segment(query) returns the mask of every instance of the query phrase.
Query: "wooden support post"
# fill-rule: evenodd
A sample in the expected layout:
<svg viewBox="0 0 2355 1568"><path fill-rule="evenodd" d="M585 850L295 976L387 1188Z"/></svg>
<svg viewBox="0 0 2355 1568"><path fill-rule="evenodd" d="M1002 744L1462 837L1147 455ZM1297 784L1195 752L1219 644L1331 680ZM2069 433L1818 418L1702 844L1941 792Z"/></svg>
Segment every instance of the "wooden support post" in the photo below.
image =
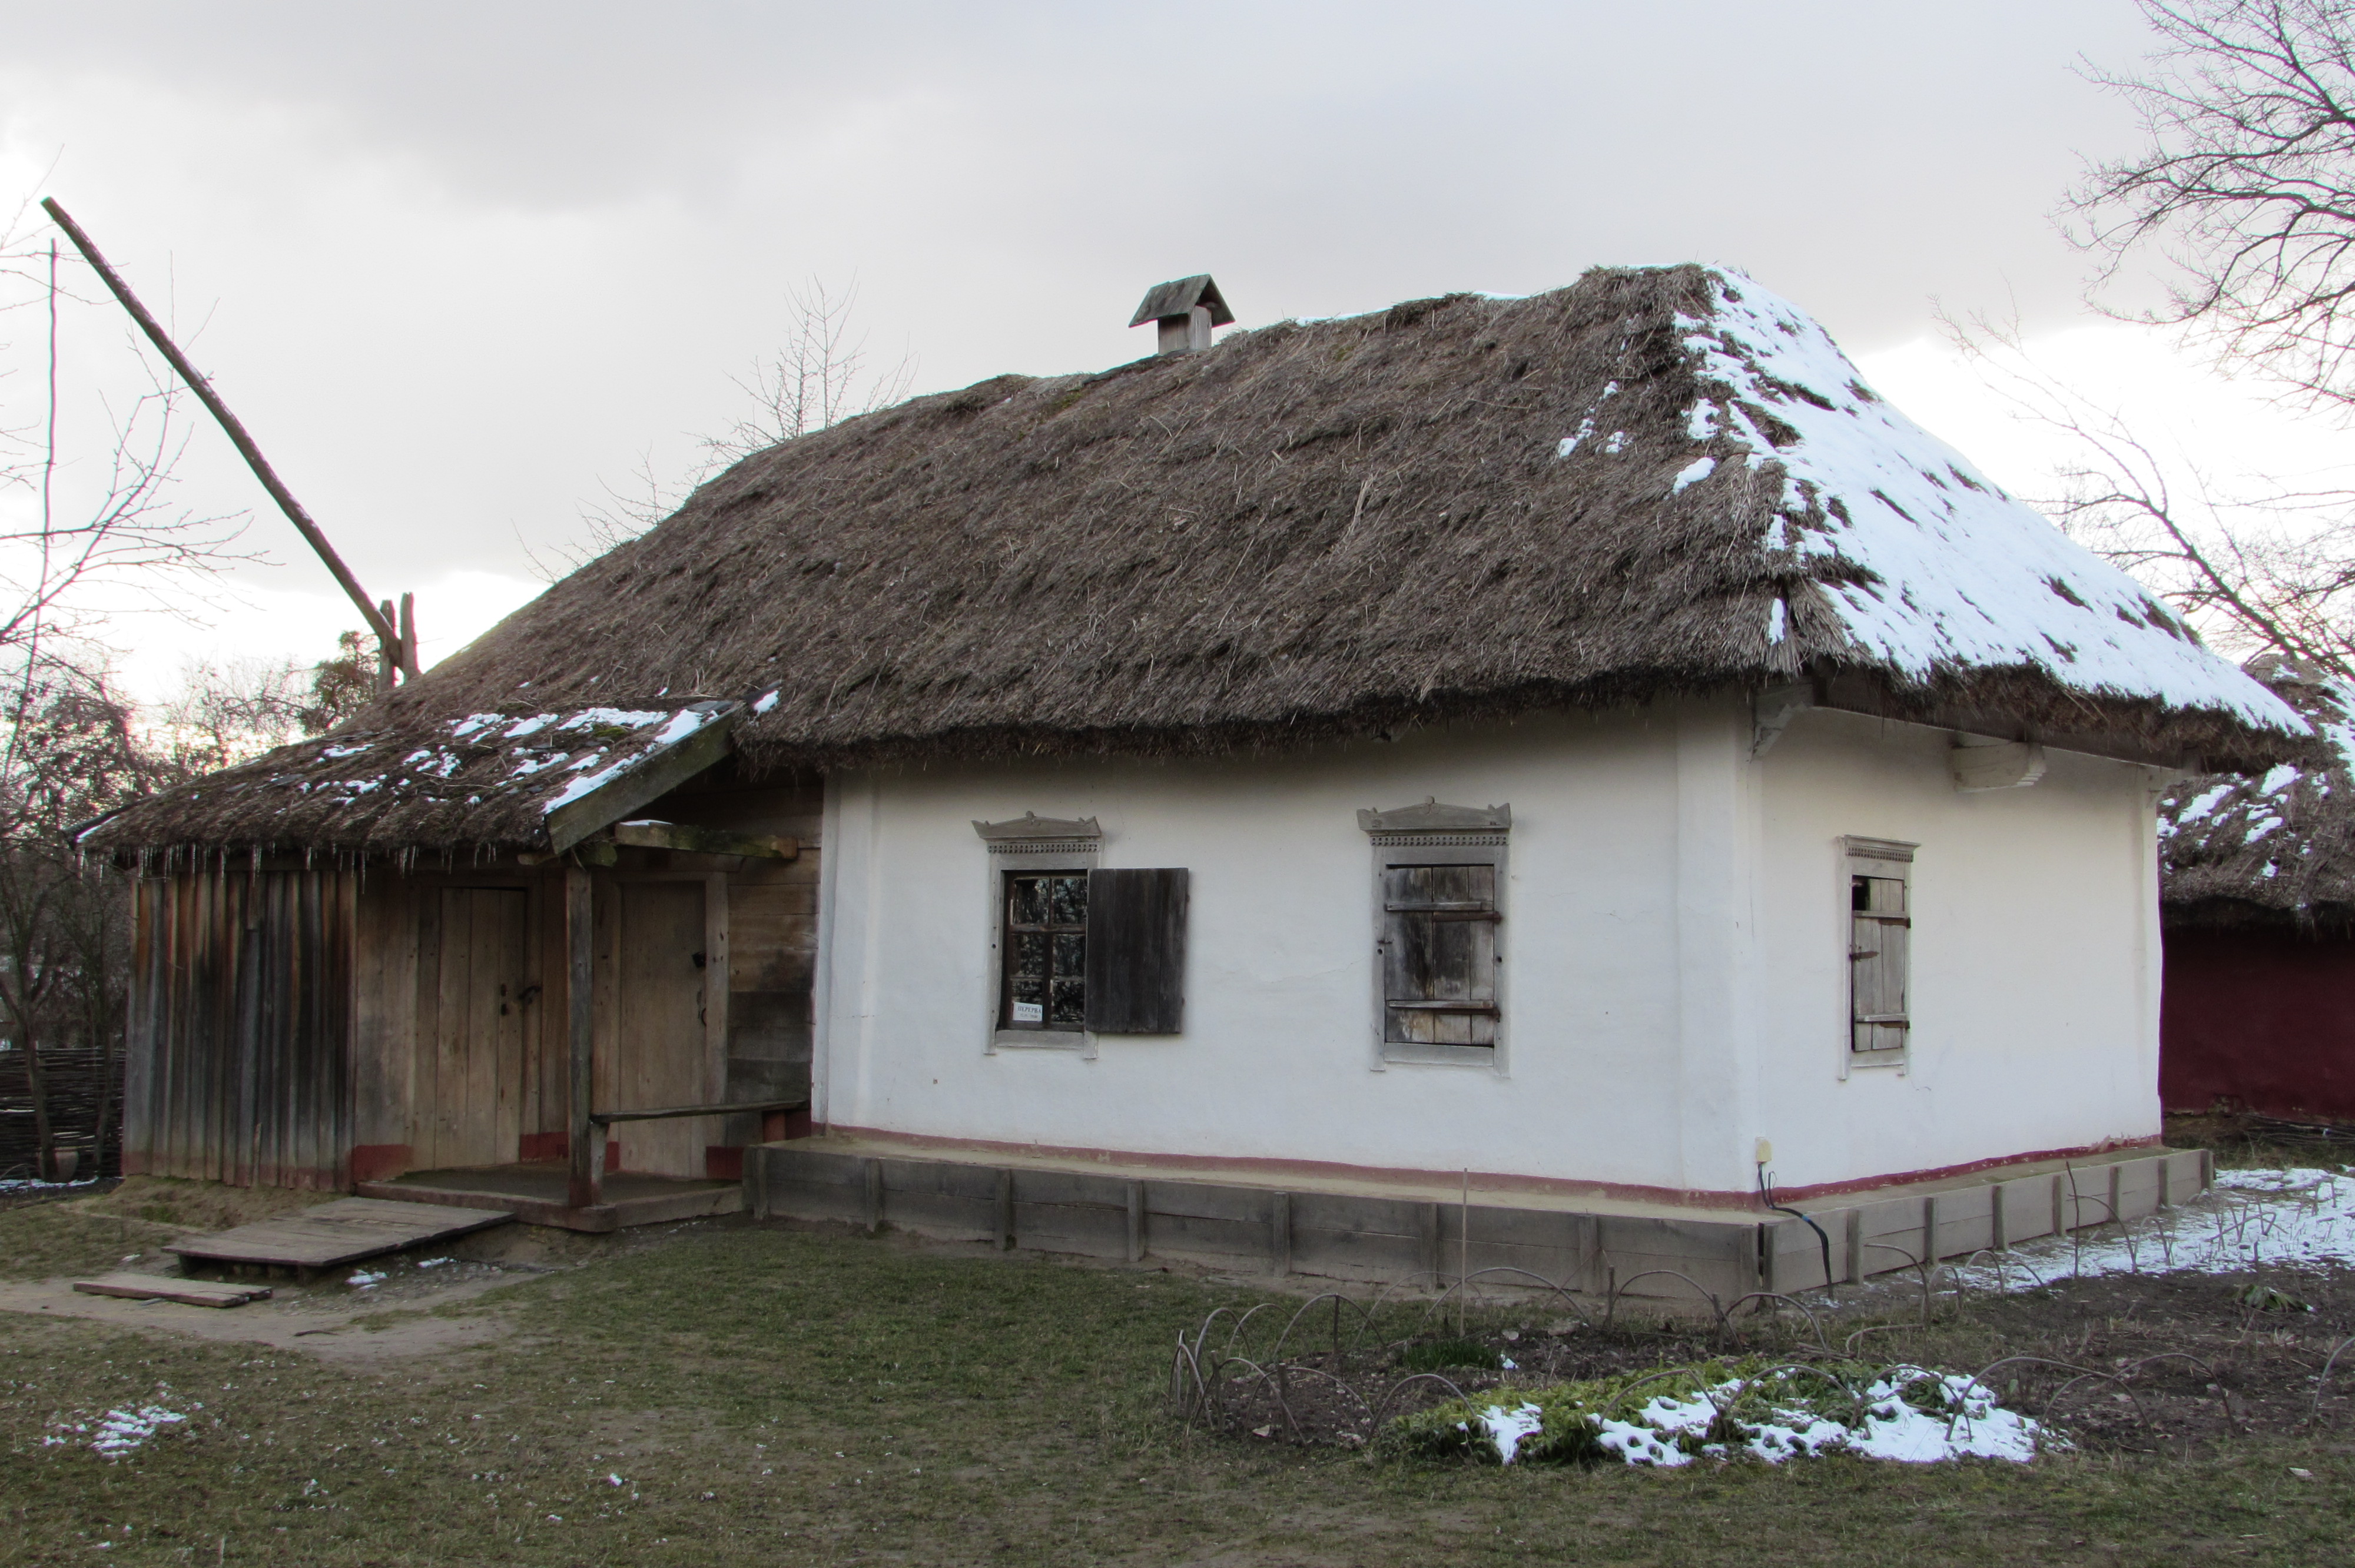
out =
<svg viewBox="0 0 2355 1568"><path fill-rule="evenodd" d="M2052 1234L2057 1236L2065 1236L2073 1226L2074 1215L2070 1213L2068 1200L2071 1195L2066 1182L2071 1179L2060 1173L2052 1176L2051 1208Z"/></svg>
<svg viewBox="0 0 2355 1568"><path fill-rule="evenodd" d="M2107 1195L2108 1217L2112 1222L2123 1227L2125 1220L2122 1209L2123 1183L2123 1162L2115 1162L2110 1166Z"/></svg>
<svg viewBox="0 0 2355 1568"><path fill-rule="evenodd" d="M402 677L412 682L421 675L418 649L413 593L404 592L400 600L398 626L401 654L400 663Z"/></svg>
<svg viewBox="0 0 2355 1568"><path fill-rule="evenodd" d="M590 871L577 865L565 868L565 927L568 959L567 983L570 1121L569 1203L577 1209L601 1204L605 1145L604 1128L591 1120L593 1078L591 881Z"/></svg>
<svg viewBox="0 0 2355 1568"><path fill-rule="evenodd" d="M2170 1160L2163 1153L2155 1162L2155 1173L2157 1185L2156 1208L2161 1210L2173 1206L2170 1181Z"/></svg>
<svg viewBox="0 0 2355 1568"><path fill-rule="evenodd" d="M1938 1202L1934 1195L1923 1198L1922 1260L1925 1265L1936 1262L1940 1256L1937 1233L1938 1225Z"/></svg>
<svg viewBox="0 0 2355 1568"><path fill-rule="evenodd" d="M400 666L397 634L393 641L380 644L378 669L378 690L380 694L393 689ZM379 601L378 611L385 623L391 624L395 613L392 602L389 599Z"/></svg>
<svg viewBox="0 0 2355 1568"><path fill-rule="evenodd" d="M870 1157L862 1160L865 1193L865 1221L868 1233L873 1234L879 1233L883 1221L884 1198L882 1168L879 1160Z"/></svg>
<svg viewBox="0 0 2355 1568"><path fill-rule="evenodd" d="M1990 1186L1990 1249L1998 1252L2008 1251L2008 1228L2006 1213L2006 1188L1999 1181Z"/></svg>
<svg viewBox="0 0 2355 1568"><path fill-rule="evenodd" d="M1777 1290L1775 1273L1776 1253L1776 1238L1770 1225L1762 1223L1755 1226L1757 1258L1756 1275L1759 1289L1772 1293Z"/></svg>
<svg viewBox="0 0 2355 1568"><path fill-rule="evenodd" d="M1862 1284L1867 1273L1863 1231L1863 1212L1859 1207L1847 1210L1844 1239L1846 1254L1844 1275L1846 1284Z"/></svg>
<svg viewBox="0 0 2355 1568"><path fill-rule="evenodd" d="M1145 1225L1144 1184L1140 1181L1132 1181L1126 1183L1126 1258L1131 1264L1141 1261L1145 1254Z"/></svg>
<svg viewBox="0 0 2355 1568"><path fill-rule="evenodd" d="M1290 1193L1277 1191L1271 1197L1270 1251L1272 1271L1278 1276L1288 1276L1292 1271L1292 1216Z"/></svg>
<svg viewBox="0 0 2355 1568"><path fill-rule="evenodd" d="M1011 1250L1016 1245L1014 1209L1013 1171L1009 1169L1002 1169L997 1172L996 1212L996 1244L1001 1250Z"/></svg>

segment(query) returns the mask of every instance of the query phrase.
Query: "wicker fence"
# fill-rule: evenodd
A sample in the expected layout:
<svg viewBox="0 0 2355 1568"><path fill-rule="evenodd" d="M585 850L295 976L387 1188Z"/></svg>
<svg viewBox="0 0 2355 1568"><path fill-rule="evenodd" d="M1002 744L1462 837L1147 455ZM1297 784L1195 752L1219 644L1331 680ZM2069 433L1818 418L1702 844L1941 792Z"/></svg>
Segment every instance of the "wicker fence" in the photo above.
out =
<svg viewBox="0 0 2355 1568"><path fill-rule="evenodd" d="M101 1086L106 1099L103 1175L119 1174L122 1123L122 1062L118 1054L110 1062L101 1051L54 1049L40 1053L51 1126L60 1150L80 1150L83 1176L91 1175L91 1152L98 1141ZM36 1153L35 1125L25 1052L0 1049L0 1179L32 1175Z"/></svg>

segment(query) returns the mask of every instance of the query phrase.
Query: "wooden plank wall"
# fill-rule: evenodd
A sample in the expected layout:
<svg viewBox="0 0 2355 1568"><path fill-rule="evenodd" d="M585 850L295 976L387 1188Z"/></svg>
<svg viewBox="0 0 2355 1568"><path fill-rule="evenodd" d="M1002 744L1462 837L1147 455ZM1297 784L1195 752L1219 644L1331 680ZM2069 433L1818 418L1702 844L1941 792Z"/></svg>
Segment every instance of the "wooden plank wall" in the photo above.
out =
<svg viewBox="0 0 2355 1568"><path fill-rule="evenodd" d="M810 1089L813 1052L812 999L815 969L822 787L817 779L742 781L725 764L649 808L643 815L701 826L792 836L801 846L800 855L789 863L744 858L727 873L729 977L724 1097L732 1102L805 1097ZM760 1140L760 1118L742 1116L728 1118L713 1138L719 1147L739 1148Z"/></svg>
<svg viewBox="0 0 2355 1568"><path fill-rule="evenodd" d="M126 1047L124 1171L253 1185L341 1189L354 1132L346 1041L352 1017L357 874L349 871L310 869L186 874L142 879L135 902L137 984Z"/></svg>

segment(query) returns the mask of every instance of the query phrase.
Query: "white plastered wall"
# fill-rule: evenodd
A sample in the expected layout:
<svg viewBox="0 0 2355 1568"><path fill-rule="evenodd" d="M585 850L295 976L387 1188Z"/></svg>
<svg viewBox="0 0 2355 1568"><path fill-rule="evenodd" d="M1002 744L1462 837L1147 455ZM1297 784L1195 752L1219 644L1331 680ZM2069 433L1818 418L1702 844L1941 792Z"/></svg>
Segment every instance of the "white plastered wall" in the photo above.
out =
<svg viewBox="0 0 2355 1568"><path fill-rule="evenodd" d="M1731 699L1448 729L1269 758L1050 762L844 773L828 782L815 1108L828 1124L935 1137L1178 1156L1283 1160L1437 1171L1463 1169L1674 1191L1747 1192L1753 1139L1772 1137L1785 1185L1853 1180L2155 1130L2155 1003L2135 867L2150 857L2140 770L2057 757L2046 783L1996 802L1954 793L1940 735L1831 715L1804 715L1763 761L1751 761L1748 706ZM1101 820L1104 866L1185 866L1192 873L1184 1033L1168 1037L1103 1036L1094 1052L989 1050L990 857L970 823L1024 814ZM1505 1067L1373 1063L1371 851L1354 812L1425 800L1514 810L1503 935ZM1923 841L1917 1016L1932 1015L1908 1073L1839 1076L1846 942L1834 842L1842 832ZM2055 933L2017 918L2020 885L2047 866L2079 880L2050 915L2099 950L2038 982L2011 972L2059 952ZM2051 1027L2026 1033L2008 999L2041 1001ZM2050 1080L2056 1039L2079 1069Z"/></svg>
<svg viewBox="0 0 2355 1568"><path fill-rule="evenodd" d="M1764 1006L1756 1134L1772 1139L1779 1181L1796 1186L2156 1136L2161 1126L2157 1091L2158 943L2154 808L2158 775L2137 765L2055 751L2034 786L1964 794L1952 787L1944 733L1819 709L1801 715L1761 765L1760 952ZM1918 843L1912 880L1911 1043L1902 1067L1861 1067L1838 1077L1845 995L1842 834Z"/></svg>

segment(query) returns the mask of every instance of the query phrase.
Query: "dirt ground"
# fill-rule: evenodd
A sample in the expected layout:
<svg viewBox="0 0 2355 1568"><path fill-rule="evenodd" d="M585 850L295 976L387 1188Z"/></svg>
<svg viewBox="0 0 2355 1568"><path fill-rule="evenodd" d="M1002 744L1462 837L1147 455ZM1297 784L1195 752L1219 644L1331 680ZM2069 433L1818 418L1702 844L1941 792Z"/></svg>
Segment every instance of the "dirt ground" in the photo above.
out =
<svg viewBox="0 0 2355 1568"><path fill-rule="evenodd" d="M2355 1407L2355 1270L2336 1267L2231 1275L2111 1276L1961 1301L1943 1296L1927 1328L1902 1306L1892 1322L1886 1311L1911 1293L1883 1289L1804 1318L1792 1312L1733 1319L1721 1332L1708 1318L1625 1315L1613 1326L1546 1301L1521 1314L1489 1305L1477 1310L1472 1332L1458 1334L1445 1311L1387 1341L1346 1304L1269 1314L1231 1339L1231 1319L1211 1328L1209 1349L1235 1360L1221 1391L1225 1430L1278 1443L1356 1447L1368 1441L1378 1420L1465 1393L1572 1382L1761 1352L1793 1361L1915 1359L1957 1372L1982 1373L2005 1404L2062 1431L2087 1452L2158 1454L2253 1438L2285 1438L2342 1426ZM1460 1356L1454 1364L1432 1361L1433 1350ZM1472 1364L1477 1353L1514 1370Z"/></svg>
<svg viewBox="0 0 2355 1568"><path fill-rule="evenodd" d="M1943 1288L1929 1304L1902 1282L1844 1294L1836 1308L1714 1321L1633 1305L1608 1329L1529 1300L1476 1303L1464 1333L1533 1377L1573 1377L1727 1353L1838 1354L1976 1372L2009 1356L2039 1358L1991 1374L2019 1409L2049 1415L2080 1445L2026 1464L1894 1465L1850 1457L1653 1470L1376 1462L1344 1440L1348 1399L1296 1439L1276 1410L1237 1409L1216 1428L1173 1419L1167 1399L1177 1338L1259 1309L1240 1339L1263 1351L1298 1316L1284 1356L1332 1358L1334 1309L1315 1285L1071 1260L732 1217L591 1239L506 1227L393 1265L371 1290L331 1278L234 1310L62 1301L42 1279L144 1264L172 1227L141 1213L213 1197L136 1189L101 1212L63 1202L1 1212L0 1567L71 1563L527 1565L876 1563L1353 1568L1404 1562L1890 1564L2342 1563L2355 1525L2355 1405L2321 1367L2355 1325L2355 1287L2340 1270L2266 1271L2259 1303L2232 1277L2124 1277L2004 1293ZM1329 1371L1385 1386L1455 1330L1451 1303L1391 1301ZM156 1407L175 1415L119 1455L94 1448L106 1422Z"/></svg>

